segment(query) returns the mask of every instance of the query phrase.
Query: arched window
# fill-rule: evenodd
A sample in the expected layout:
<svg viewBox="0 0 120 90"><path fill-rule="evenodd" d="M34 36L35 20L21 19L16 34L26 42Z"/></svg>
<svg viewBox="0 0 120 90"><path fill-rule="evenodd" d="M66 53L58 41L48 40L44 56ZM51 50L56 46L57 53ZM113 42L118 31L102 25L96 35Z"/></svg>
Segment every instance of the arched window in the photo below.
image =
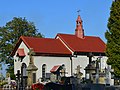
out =
<svg viewBox="0 0 120 90"><path fill-rule="evenodd" d="M22 73L20 73L24 76L27 76L27 70L26 72L27 65L24 63L22 63L21 70Z"/></svg>
<svg viewBox="0 0 120 90"><path fill-rule="evenodd" d="M42 77L43 81L45 81L46 75L46 64L43 64L42 67Z"/></svg>

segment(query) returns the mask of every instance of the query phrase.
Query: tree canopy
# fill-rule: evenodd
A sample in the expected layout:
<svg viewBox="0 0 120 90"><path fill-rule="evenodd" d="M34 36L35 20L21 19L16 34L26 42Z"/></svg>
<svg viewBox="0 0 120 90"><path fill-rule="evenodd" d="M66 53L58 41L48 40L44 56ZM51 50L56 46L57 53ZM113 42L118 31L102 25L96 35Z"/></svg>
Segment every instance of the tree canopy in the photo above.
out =
<svg viewBox="0 0 120 90"><path fill-rule="evenodd" d="M9 67L8 72L12 70L10 69L13 69L13 60L11 60L10 54L12 51L15 45L20 37L21 36L30 36L41 37L45 37L40 33L38 32L33 22L27 21L27 19L25 18L18 17L14 17L13 20L12 20L8 22L7 22L5 26L0 27L0 53L1 61L5 61L5 62L10 64L11 67Z"/></svg>
<svg viewBox="0 0 120 90"><path fill-rule="evenodd" d="M115 2L114 0L110 9L111 10L110 12L110 16L108 20L108 24L107 25L108 29L105 34L106 40L107 38L107 43L106 54L108 57L107 63L110 65L112 65L113 70L114 68L115 75L116 77L120 77L120 0L115 0Z"/></svg>

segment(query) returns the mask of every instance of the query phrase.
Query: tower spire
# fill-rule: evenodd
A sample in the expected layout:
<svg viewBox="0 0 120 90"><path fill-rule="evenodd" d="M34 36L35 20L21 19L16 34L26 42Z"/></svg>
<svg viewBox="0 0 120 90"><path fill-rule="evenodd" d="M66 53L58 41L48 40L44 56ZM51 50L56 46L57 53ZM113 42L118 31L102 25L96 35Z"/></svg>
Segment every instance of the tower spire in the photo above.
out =
<svg viewBox="0 0 120 90"><path fill-rule="evenodd" d="M82 20L79 14L80 10L76 11L78 12L78 16L76 22L76 24L75 35L80 38L84 38L84 31L82 23Z"/></svg>

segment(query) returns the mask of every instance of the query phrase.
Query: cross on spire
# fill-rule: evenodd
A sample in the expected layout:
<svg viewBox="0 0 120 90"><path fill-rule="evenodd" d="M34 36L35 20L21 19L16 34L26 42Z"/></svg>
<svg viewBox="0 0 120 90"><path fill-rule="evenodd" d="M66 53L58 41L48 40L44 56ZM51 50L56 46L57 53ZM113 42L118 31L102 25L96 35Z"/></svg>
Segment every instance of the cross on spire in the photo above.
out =
<svg viewBox="0 0 120 90"><path fill-rule="evenodd" d="M78 10L77 12L79 16L80 15L80 11L82 10Z"/></svg>
<svg viewBox="0 0 120 90"><path fill-rule="evenodd" d="M80 13L80 10L76 11L78 12L78 16L76 22L76 24L75 35L80 38L84 38L84 32L82 24L82 20L79 13Z"/></svg>

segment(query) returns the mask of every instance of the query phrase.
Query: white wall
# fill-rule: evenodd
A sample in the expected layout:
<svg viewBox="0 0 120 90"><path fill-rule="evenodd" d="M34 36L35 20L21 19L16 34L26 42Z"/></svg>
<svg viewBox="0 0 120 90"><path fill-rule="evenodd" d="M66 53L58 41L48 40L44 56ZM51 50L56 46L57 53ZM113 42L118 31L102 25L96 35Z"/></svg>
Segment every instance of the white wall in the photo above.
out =
<svg viewBox="0 0 120 90"><path fill-rule="evenodd" d="M80 55L82 56L79 55L76 57L71 58L73 59L73 69L72 69L74 74L75 72L76 74L76 69L79 64L81 68L82 69L80 69L83 74L82 78L83 77L85 77L85 69L84 71L85 67L89 64L89 57L85 56ZM101 66L100 64L101 68L100 66L101 70L105 69L106 66L107 68L106 60L107 62L107 57L105 56L104 55L101 59ZM93 58L92 56L92 61L96 61L99 56L94 56Z"/></svg>
<svg viewBox="0 0 120 90"><path fill-rule="evenodd" d="M81 68L82 67L80 70L83 74L82 78L83 77L85 77L85 70L84 70L87 65L89 62L89 58L86 56L79 56L71 58L73 59L73 73L76 73L76 69L79 64Z"/></svg>
<svg viewBox="0 0 120 90"><path fill-rule="evenodd" d="M46 71L47 69L46 73L50 73L50 70L56 65L60 65L64 64L66 69L67 70L65 71L69 73L65 75L68 76L72 75L71 74L71 68L70 70L71 67L70 62L70 58L68 57L54 57L40 56L35 56L34 59L34 63L37 68L38 68L37 73L37 79L41 78L42 76L42 65L45 64L46 64Z"/></svg>
<svg viewBox="0 0 120 90"><path fill-rule="evenodd" d="M27 55L23 58L23 62L22 63L26 63L27 67L29 64L29 58L28 54L29 50L24 43L25 42L21 42L20 46L17 48L24 48L25 55ZM17 51L14 56L14 74L16 74L18 69L19 71L21 67L21 62L19 60L18 62L18 57L16 57ZM15 61L16 61L16 62L15 63Z"/></svg>

